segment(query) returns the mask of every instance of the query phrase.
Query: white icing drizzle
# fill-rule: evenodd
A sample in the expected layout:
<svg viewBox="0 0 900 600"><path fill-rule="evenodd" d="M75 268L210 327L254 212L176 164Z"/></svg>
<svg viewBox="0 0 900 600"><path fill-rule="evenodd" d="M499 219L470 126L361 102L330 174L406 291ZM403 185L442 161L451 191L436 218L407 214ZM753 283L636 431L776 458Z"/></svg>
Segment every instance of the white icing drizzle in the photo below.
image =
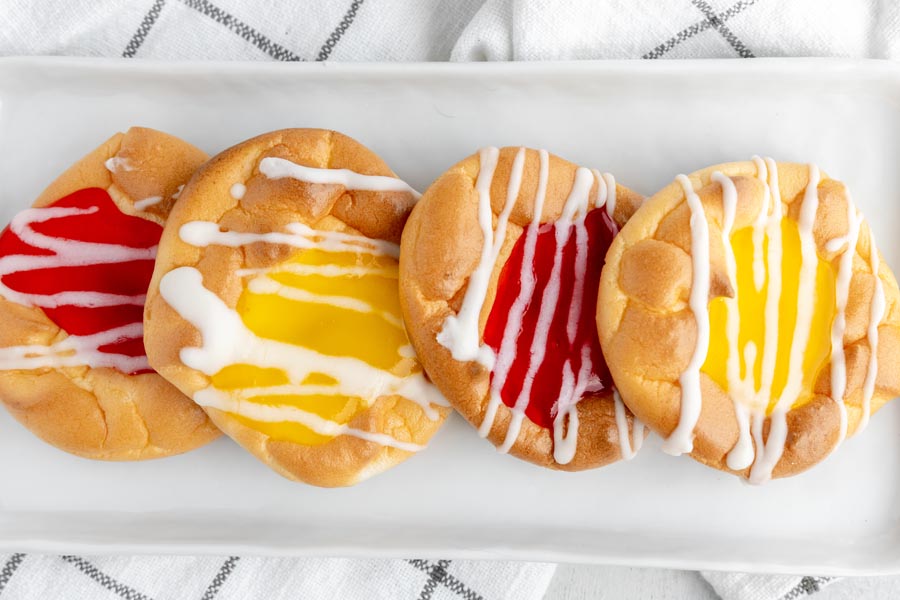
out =
<svg viewBox="0 0 900 600"><path fill-rule="evenodd" d="M446 401L420 371L407 377L400 377L355 358L346 356L327 356L304 347L260 337L247 328L239 315L203 285L201 272L192 267L179 267L166 274L160 282L160 294L180 315L201 333L202 346L182 348L180 359L186 366L211 376L230 365L245 364L282 370L289 378L289 386L243 390L243 397L230 389L226 392L209 386L197 392L194 398L199 404L218 408L253 419L257 415L263 420L286 420L299 423L325 435L345 434L376 441L370 434L328 421L295 407L279 406L276 411L248 400L256 395L281 395L289 393L296 395L327 394L361 398L368 406L381 396L395 394L400 395L419 405L428 418L435 419L439 416L433 405L446 406ZM321 373L336 381L331 385L305 385L301 383L314 373ZM409 450L407 443L374 433L379 443Z"/></svg>
<svg viewBox="0 0 900 600"><path fill-rule="evenodd" d="M589 169L581 168L576 170L575 180L560 217L554 224L554 230L556 242L553 263L548 282L543 291L539 309L535 332L529 354L529 364L522 387L512 409L510 422L504 442L498 449L502 452L508 452L518 437L529 401L534 380L545 356L550 328L558 305L561 283L561 273L563 252L571 234L572 228L576 220L582 221L586 215L590 192L594 183L594 177ZM574 454L573 444L554 444L554 459L561 464L569 462ZM563 420L569 411L558 410L557 417L554 421L554 437L562 439ZM590 372L590 361L588 361L587 372L575 384L570 394L584 389L587 385L587 381L582 381ZM570 418L568 435L577 438L577 429ZM581 393L571 403L573 409ZM579 375L585 371L583 364ZM559 395L558 403L564 396ZM571 448L572 452L566 452Z"/></svg>
<svg viewBox="0 0 900 600"><path fill-rule="evenodd" d="M534 202L532 221L525 231L526 239L520 276L520 291L511 308L505 326L499 351L492 367L493 377L490 385L489 398L484 417L478 431L481 437L486 437L492 428L498 408L502 402L501 391L507 378L515 357L515 343L521 329L524 313L536 282L535 275L531 266L537 241L537 225L540 221L548 178L549 155L545 151L541 151L539 157L540 162L538 190ZM506 200L503 211L498 218L497 232L491 238L498 247L488 255L491 271L496 262L503 237L499 237L501 231L505 237L506 222L518 195L523 175L525 152L524 148L519 150L511 168ZM490 210L489 183L486 188L487 197L479 193L479 220L482 214L482 203ZM476 314L480 314L485 298L481 292L474 300L479 302ZM493 357L491 349L485 344L478 351ZM475 344L479 339L477 316L474 324ZM466 308L468 289L459 316ZM479 264L476 271L482 266Z"/></svg>
<svg viewBox="0 0 900 600"><path fill-rule="evenodd" d="M617 203L616 184L614 177L608 173L603 173L603 179L606 184L608 192L607 198L605 204L607 212L610 217L613 217Z"/></svg>
<svg viewBox="0 0 900 600"><path fill-rule="evenodd" d="M778 184L777 164L771 159L754 156L753 161L757 170L756 176L764 185L764 196L760 211L752 226L753 258L753 281L758 292L765 283L768 263L768 285L763 315L766 326L764 332L760 392L754 390L754 368L758 353L756 345L750 340L743 349L745 374L742 378L733 371L737 366L731 363L740 359L737 344L739 321L736 309L727 311L727 334L729 345L728 386L733 399L739 435L736 443L726 457L726 465L733 470L742 470L752 465L756 457L756 448L763 449L762 431L776 366L778 337L780 318L778 303L781 293L781 223L783 212ZM763 240L769 238L767 257L763 259ZM726 255L733 260L734 255L730 243L726 247ZM732 181L728 178L731 184L728 189L729 195L734 188Z"/></svg>
<svg viewBox="0 0 900 600"><path fill-rule="evenodd" d="M763 244L765 232L765 225L769 216L770 208L774 210L772 203L772 186L780 197L777 179L777 167L772 175L774 186L769 184L769 172L766 161L758 156L753 156L753 161L757 170L757 177L764 185L764 196L762 208L753 224L752 236L753 246L753 274L755 287L757 291L761 290L765 282L766 269L763 254Z"/></svg>
<svg viewBox="0 0 900 600"><path fill-rule="evenodd" d="M172 199L177 200L180 196L185 186L185 184L180 184L182 185L179 185L175 193L174 192L171 196Z"/></svg>
<svg viewBox="0 0 900 600"><path fill-rule="evenodd" d="M594 203L594 208L599 208L607 204L609 193L609 187L602 174L596 169L590 169L597 181L598 188Z"/></svg>
<svg viewBox="0 0 900 600"><path fill-rule="evenodd" d="M273 406L253 402L253 398L261 396L308 395L333 395L361 398L368 406L379 397L394 394L401 395L420 406L429 419L439 418L434 405L447 406L446 402L421 371L402 378L353 357L328 356L307 348L257 336L243 322L239 314L230 308L215 294L203 286L201 273L193 267L182 267L165 274L160 283L160 294L181 316L201 332L202 347L182 349L180 357L185 365L211 376L230 365L245 364L282 370L290 380L287 385L237 390L219 390L211 385L196 393L194 398L200 405L213 407L264 422L288 421L301 424L322 435L348 435L409 451L416 451L422 447L383 434L363 431L339 424L293 406ZM279 244L297 248L339 253L352 253L397 257L399 249L395 244L340 232L318 231L298 223L287 224L285 232L257 233L222 231L216 223L197 221L184 224L178 232L184 241L198 247L213 245L236 247L257 243ZM236 273L241 277L252 276L246 287L253 294L276 295L296 301L319 303L375 315L400 328L404 326L399 317L381 310L360 299L347 296L323 295L283 284L271 277L278 272L331 277L377 275L396 279L396 273L380 267L294 264L288 263L265 269L241 269ZM326 385L303 384L312 373L324 374L336 383ZM407 345L398 352L407 357L413 350Z"/></svg>
<svg viewBox="0 0 900 600"><path fill-rule="evenodd" d="M369 303L352 297L344 296L319 294L293 287L284 285L273 279L266 274L262 274L248 282L247 288L251 293L275 295L291 300L299 302L329 305L362 313L374 314L392 325L400 328L404 327L403 321L396 316L386 311L380 310Z"/></svg>
<svg viewBox="0 0 900 600"><path fill-rule="evenodd" d="M853 261L862 219L857 213L848 195L847 204L848 233L837 240L830 240L826 247L834 248L836 242L840 246L847 245L840 257L835 282L835 296L836 314L832 324L831 335L831 395L839 409L840 423L838 445L845 439L847 430L847 414L845 401L847 378L843 336L846 328L846 310L853 271Z"/></svg>
<svg viewBox="0 0 900 600"><path fill-rule="evenodd" d="M751 432L751 419L750 408L742 402L735 400L734 406L739 435L735 445L726 456L726 465L732 470L742 470L750 466L755 458L754 441L754 436ZM739 389L749 393L749 397L753 397L753 381L754 377L753 368L756 360L757 350L754 342L748 341L743 350L744 362L746 370L745 376L740 379ZM761 428L758 433L761 437Z"/></svg>
<svg viewBox="0 0 900 600"><path fill-rule="evenodd" d="M574 344L578 329L578 323L583 307L583 300L585 280L588 267L587 256L588 233L585 223L586 209L585 212L574 219L575 239L575 258L574 262L575 276L572 299L567 317L567 338L570 344Z"/></svg>
<svg viewBox="0 0 900 600"><path fill-rule="evenodd" d="M125 295L87 291L67 291L50 294L26 293L13 290L2 283L2 277L15 273L34 270L89 266L155 259L156 248L135 248L114 244L88 242L51 237L35 231L32 225L62 218L96 213L98 208L56 207L26 209L17 214L10 223L10 230L29 246L53 252L47 255L7 255L0 258L0 296L18 304L43 308L57 308L63 306L90 308L145 304L145 295ZM33 345L14 346L0 349L0 369L33 369L69 366L111 367L127 373L148 368L145 356L135 357L113 353L99 352L99 347L128 340L142 338L142 324L136 323L85 336L69 336L49 346Z"/></svg>
<svg viewBox="0 0 900 600"><path fill-rule="evenodd" d="M248 364L280 369L287 374L291 384L285 388L265 388L249 391L248 397L255 395L291 392L296 395L325 393L360 398L369 405L383 395L398 394L419 405L428 418L435 419L439 417L432 405L447 406L446 401L421 372L405 377L399 377L356 358L345 356L325 356L307 348L260 337L250 331L235 311L230 308L215 294L203 286L202 275L193 267L180 267L167 273L160 282L160 294L180 315L201 333L202 346L181 349L180 360L187 366L211 377L229 365ZM253 418L252 414L267 410L247 402L223 400L233 391L223 392L210 386L194 394L197 403ZM320 433L327 434L314 414L291 407L282 407L281 414L291 421L301 423ZM303 381L313 373L322 373L336 381L332 386L304 385ZM361 437L356 430L345 428L340 433ZM339 425L333 422L331 431L338 431Z"/></svg>
<svg viewBox="0 0 900 600"><path fill-rule="evenodd" d="M615 406L615 415L621 454L624 460L630 460L634 458L642 446L645 433L645 425L633 416L633 441L630 440L626 409L617 390L613 389L613 394Z"/></svg>
<svg viewBox="0 0 900 600"><path fill-rule="evenodd" d="M788 379L769 417L770 425L767 438L757 449L756 458L750 471L749 482L756 484L763 483L771 478L773 470L783 454L787 433L787 413L802 391L803 357L807 347L813 316L816 271L818 259L813 231L819 203L818 198L819 169L810 163L808 184L805 191L798 220L801 260L797 299L797 313L789 355L789 360ZM769 270L770 289L773 279L781 280L781 256L773 258L770 253ZM760 422L764 420L767 406L757 408L754 417ZM769 247L776 246L770 237ZM777 250L781 250L781 243L778 239ZM767 338L770 323L766 322ZM771 163L769 167L771 172L775 164ZM776 306L781 290L775 301ZM768 394L761 397L766 400ZM777 224L780 229L780 218Z"/></svg>
<svg viewBox="0 0 900 600"><path fill-rule="evenodd" d="M292 422L300 424L320 435L327 436L350 435L364 440L410 452L416 452L425 448L421 445L399 440L389 435L357 429L325 419L313 413L290 406L280 405L275 406L242 401L231 396L226 392L210 387L197 391L193 399L199 405L241 415L258 422Z"/></svg>
<svg viewBox="0 0 900 600"><path fill-rule="evenodd" d="M602 390L602 383L596 378L591 377L592 363L590 347L586 342L581 349L581 365L573 388L563 385L558 395L554 420L554 460L560 464L567 464L572 460L577 449L578 425L577 404L585 393ZM572 222L576 236L575 253L575 279L572 298L567 318L567 337L570 344L574 343L583 306L585 279L588 267L587 256L588 233L585 224L588 200L587 195L592 184L590 173L586 170L576 171L576 178L570 198L575 195L577 185L582 187L577 194L584 194L584 200L578 199L575 217ZM571 229L566 220L561 220L554 224L558 244L559 244L559 228ZM567 360L564 369L570 376L572 372L571 360ZM598 186L598 195L595 201L595 207L602 207L599 195L600 191ZM561 256L565 242L562 242L562 246L558 245L556 252ZM552 312L556 312L556 300ZM552 321L553 313L548 317ZM530 360L534 360L533 352Z"/></svg>
<svg viewBox="0 0 900 600"><path fill-rule="evenodd" d="M127 158L116 156L114 156L106 160L104 164L107 170L113 173L120 171L133 171L134 169Z"/></svg>
<svg viewBox="0 0 900 600"><path fill-rule="evenodd" d="M10 229L29 246L54 252L50 255L9 255L0 257L0 278L6 275L23 271L147 260L155 260L156 248L134 248L118 245L56 238L39 233L32 228L32 224L45 222L59 218L97 213L97 208L49 207L27 209L17 214L10 223ZM123 303L142 304L145 296L125 296L92 292L64 292L64 302L59 301L60 295L27 294L11 290L0 282L0 294L7 299L27 306L56 307L62 305L93 307L118 305Z"/></svg>
<svg viewBox="0 0 900 600"><path fill-rule="evenodd" d="M583 361L576 379L573 375L570 361L565 362L563 378L560 388L553 425L554 451L554 460L559 464L567 464L572 461L577 450L579 419L576 406L578 401L584 393L590 374L591 363L589 353L589 348L584 347L582 354ZM501 452L506 452L511 448L518 436L523 416L519 418L515 430L515 436L510 442L510 438L516 418L514 413Z"/></svg>
<svg viewBox="0 0 900 600"><path fill-rule="evenodd" d="M757 291L768 281L764 311L765 330L763 342L760 392L755 392L753 371L758 352L754 343L748 342L743 349L746 375L739 377L738 364L736 309L728 311L726 328L729 345L728 378L729 392L733 398L739 433L738 440L726 457L726 465L733 470L742 470L752 465L749 479L751 483L761 483L771 478L772 471L782 456L787 433L786 414L801 390L803 371L790 368L787 382L772 411L768 437L763 441L763 430L776 367L778 337L780 329L779 301L782 289L782 245L781 224L783 212L778 181L778 166L772 159L753 156L758 177L765 185L764 199L758 216L753 222L753 277ZM798 306L789 358L790 364L802 363L812 322L816 270L818 262L813 234L813 228L818 207L817 187L819 179L818 169L810 164L810 175L798 221L801 252L801 262L798 287ZM728 204L735 189L721 177L716 178L723 186L723 200ZM731 269L733 254L729 244L726 248L726 258ZM763 241L768 237L768 253L763 261Z"/></svg>
<svg viewBox="0 0 900 600"><path fill-rule="evenodd" d="M496 230L492 229L493 219L490 197L490 188L499 157L499 148L490 147L479 150L480 167L475 186L478 197L478 220L482 235L482 247L479 262L469 278L462 305L457 314L448 315L436 339L439 343L450 351L453 358L459 361L477 361L489 370L493 369L495 358L490 348L480 344L479 321L486 297L491 275L499 254L505 235L509 214L515 202L515 196L508 194L506 205L497 220Z"/></svg>
<svg viewBox="0 0 900 600"><path fill-rule="evenodd" d="M831 337L832 351L831 377L832 397L839 407L840 423L838 446L847 435L847 416L845 400L847 379L843 337L846 326L846 309L853 272L853 262L863 217L854 207L849 190L845 189L847 204L848 231L846 235L829 240L825 246L827 251L836 252L846 245L840 259L835 285L835 296L837 311L832 327ZM880 262L873 234L869 229L869 265L874 277L873 295L869 306L869 322L867 327L866 338L870 353L862 389L862 413L855 433L864 430L868 423L871 412L871 400L874 394L878 368L877 354L878 350L878 326L883 318L886 309L883 285L879 275Z"/></svg>
<svg viewBox="0 0 900 600"><path fill-rule="evenodd" d="M737 202L737 191L733 181L717 170L711 175L711 180L719 183L722 189L723 205L723 220L721 232L721 239L725 255L726 273L733 290L737 291L736 262L730 239L733 228ZM749 428L749 414L739 394L733 394L733 403L739 426L739 437L736 444L727 455L726 462L729 468L736 470L742 470L751 464L753 459L753 448ZM728 355L726 371L729 390L743 390L744 379L740 375L740 357L738 348L739 318L737 311L728 310L726 318L726 337L728 341Z"/></svg>
<svg viewBox="0 0 900 600"><path fill-rule="evenodd" d="M754 264L754 269L759 268L768 282L764 313L765 330L763 340L760 392L756 400L755 409L765 411L769 403L777 360L778 339L780 328L780 317L779 302L782 290L782 250L783 244L781 226L783 215L783 209L778 181L777 163L766 157L765 162L768 176L766 197L770 202L770 206L763 209L766 214L772 213L762 222L763 233L760 237L768 237L768 243L766 263ZM762 433L762 422L755 424L760 441ZM757 443L757 449L762 448L761 443ZM754 270L754 280L758 275Z"/></svg>
<svg viewBox="0 0 900 600"><path fill-rule="evenodd" d="M258 167L260 172L271 179L289 178L308 183L317 184L329 184L340 185L349 190L381 192L407 192L418 198L422 195L399 178L386 176L364 175L348 169L338 169L318 168L303 166L285 159L273 157L266 157L261 160Z"/></svg>
<svg viewBox="0 0 900 600"><path fill-rule="evenodd" d="M684 175L678 175L676 179L683 189L690 211L692 282L689 301L697 326L697 337L694 350L689 363L679 378L681 389L681 405L678 425L663 442L662 450L668 454L677 455L691 452L693 448L693 429L699 419L702 402L700 386L700 369L706 357L709 344L709 316L707 304L709 296L710 278L709 238L708 225L702 203L694 190L691 181Z"/></svg>
<svg viewBox="0 0 900 600"><path fill-rule="evenodd" d="M635 417L633 417L633 443L631 456L632 458L639 452L642 447L645 435L648 433L649 429L645 424Z"/></svg>
<svg viewBox="0 0 900 600"><path fill-rule="evenodd" d="M151 196L134 202L133 205L136 210L142 211L161 202L162 200L162 196Z"/></svg>
<svg viewBox="0 0 900 600"><path fill-rule="evenodd" d="M754 368L758 354L757 346L749 340L743 348L744 376L740 375L740 352L738 348L739 317L736 307L727 311L726 334L729 345L728 361L726 366L729 392L733 399L739 438L726 457L726 465L732 470L742 470L752 465L751 480L764 474L768 460L761 460L761 455L767 455L766 445L763 441L763 427L776 367L778 334L780 318L778 304L781 293L781 222L783 214L779 189L777 165L774 161L754 156L758 179L764 183L764 196L760 211L752 226L753 258L753 280L757 291L761 290L768 272L768 284L764 309L765 332L764 332L760 389L758 394L754 387ZM724 206L729 232L733 226L733 213L737 200L736 190L732 180L717 171L712 178L722 186ZM801 270L801 290L815 284L816 257L814 244L810 262L809 247L806 243ZM729 279L736 285L734 253L729 240L722 231ZM809 311L799 310L795 329L803 329L808 338L811 307ZM811 241L812 220L815 216L815 206L810 202L801 218L808 227ZM769 239L767 257L763 259L763 240ZM778 445L769 447L768 456L773 454ZM767 442L776 440L770 435ZM802 341L801 352L807 342ZM801 237L805 234L801 225Z"/></svg>
<svg viewBox="0 0 900 600"><path fill-rule="evenodd" d="M205 221L192 221L184 224L179 231L179 235L183 241L196 247L204 247L215 244L230 247L239 247L257 243L280 244L302 249L319 249L330 252L350 252L389 256L395 258L399 258L399 245L389 242L340 232L315 230L301 223L290 223L285 228L287 232L254 233L250 232L222 231L217 223Z"/></svg>
<svg viewBox="0 0 900 600"><path fill-rule="evenodd" d="M870 306L869 324L867 330L867 337L870 353L867 371L863 387L862 416L855 433L863 431L868 424L871 412L871 401L874 394L875 386L878 370L878 362L877 358L879 337L878 326L885 315L886 303L882 282L879 273L880 267L879 254L875 243L874 234L869 229L869 236L870 266L874 279L873 297Z"/></svg>
<svg viewBox="0 0 900 600"><path fill-rule="evenodd" d="M236 183L231 186L230 191L230 195L235 199L239 200L243 198L246 192L246 186L242 183Z"/></svg>
<svg viewBox="0 0 900 600"><path fill-rule="evenodd" d="M616 184L614 176L609 173L601 173L596 169L591 169L598 183L598 193L595 202L595 208L599 208L605 206L608 216L613 217L616 206Z"/></svg>
<svg viewBox="0 0 900 600"><path fill-rule="evenodd" d="M532 209L532 220L525 229L519 291L510 309L496 357L489 346L480 343L479 320L486 298L487 288L505 238L509 215L518 197L524 172L526 149L519 148L511 166L505 202L494 230L490 190L499 155L497 148L484 148L479 153L481 166L475 186L479 199L478 218L483 240L480 259L470 278L461 308L457 314L448 316L436 340L448 349L456 360L475 360L493 372L484 416L478 430L480 436L485 437L490 433L502 401L501 394L516 356L517 339L521 332L524 315L534 292L536 281L533 264L549 178L549 153L539 149L539 179ZM511 410L511 418L504 440L497 450L508 453L519 436L536 374L543 360L550 326L558 304L563 250L573 230L576 238L576 278L567 320L567 337L574 342L584 294L584 279L588 265L585 249L588 235L584 220L591 202L596 208L615 202L615 182L611 175L601 175L598 171L579 168L560 218L554 225L556 246L551 274L542 295L537 325L529 355L529 363L523 386ZM559 464L568 464L574 457L577 449L578 427L577 403L586 392L600 390L600 383L591 377L590 347L586 345L581 350L581 364L578 374L574 373L571 361L566 362L553 420L554 460ZM589 197L596 180L597 193L592 203Z"/></svg>
<svg viewBox="0 0 900 600"><path fill-rule="evenodd" d="M50 345L23 345L0 348L0 367L4 370L32 370L36 369L87 366L94 368L107 367L115 368L125 373L149 369L146 356L135 357L98 351L100 347L131 339L141 339L143 332L142 323L134 323L94 334L81 336L71 335Z"/></svg>

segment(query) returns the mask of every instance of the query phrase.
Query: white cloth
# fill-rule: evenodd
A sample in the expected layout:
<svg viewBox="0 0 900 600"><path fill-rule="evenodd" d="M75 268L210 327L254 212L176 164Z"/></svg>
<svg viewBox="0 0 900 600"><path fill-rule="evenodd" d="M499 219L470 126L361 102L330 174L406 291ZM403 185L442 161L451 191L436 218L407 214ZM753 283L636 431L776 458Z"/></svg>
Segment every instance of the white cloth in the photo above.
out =
<svg viewBox="0 0 900 600"><path fill-rule="evenodd" d="M553 574L553 565L482 561L364 560L317 558L202 557L156 556L118 557L53 556L16 554L2 557L4 567L0 571L0 598L20 600L80 599L91 600L249 600L258 598L267 600L310 599L371 600L429 599L434 600L470 600L498 598L537 600L543 596Z"/></svg>
<svg viewBox="0 0 900 600"><path fill-rule="evenodd" d="M6 0L0 4L0 55L53 54L175 59L312 60L536 60L600 58L698 58L751 56L830 56L900 58L900 4L894 0L470 0L347 0L339 1L299 0L288 3L254 0Z"/></svg>
<svg viewBox="0 0 900 600"><path fill-rule="evenodd" d="M730 600L795 600L815 593L825 586L838 580L838 578L807 576L803 577L779 575L758 575L742 573L702 572L703 576L723 599Z"/></svg>
<svg viewBox="0 0 900 600"><path fill-rule="evenodd" d="M453 60L535 60L657 58L729 58L743 56L823 56L900 58L900 4L895 0L677 0L573 0L555 3L548 1L488 0L466 28L455 45L452 55Z"/></svg>
<svg viewBox="0 0 900 600"><path fill-rule="evenodd" d="M601 58L678 58L780 56L834 56L900 59L900 1L888 0L573 0L553 2L549 0L347 0L336 2L311 0L277 3L270 0L49 0L4 0L0 5L0 55L55 54L186 60L208 59L275 60L545 60ZM147 557L58 557L16 554L0 558L0 598L29 598L251 598L482 598L537 599L543 596L555 567L546 564L457 561ZM831 582L826 578L703 573L718 594L727 600L796 600Z"/></svg>

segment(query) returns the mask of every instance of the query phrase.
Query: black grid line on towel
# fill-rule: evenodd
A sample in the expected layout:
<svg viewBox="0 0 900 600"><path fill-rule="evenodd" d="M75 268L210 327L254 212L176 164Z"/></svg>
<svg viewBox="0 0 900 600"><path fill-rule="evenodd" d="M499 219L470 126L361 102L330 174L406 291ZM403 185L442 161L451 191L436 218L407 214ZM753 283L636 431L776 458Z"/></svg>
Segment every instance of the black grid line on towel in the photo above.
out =
<svg viewBox="0 0 900 600"><path fill-rule="evenodd" d="M15 553L7 560L0 572L0 593L1 595L14 574L26 557L26 555L22 553Z"/></svg>
<svg viewBox="0 0 900 600"><path fill-rule="evenodd" d="M339 23L329 36L319 51L316 61L324 61L328 59L334 48L352 24L356 17L358 11L365 0L353 0L350 6Z"/></svg>
<svg viewBox="0 0 900 600"><path fill-rule="evenodd" d="M165 4L166 0L155 0L153 4L143 18L139 27L128 43L122 54L122 58L133 58L144 41L158 18Z"/></svg>
<svg viewBox="0 0 900 600"><path fill-rule="evenodd" d="M284 61L300 61L304 60L293 52L270 39L252 27L207 0L179 0L186 6L208 17L222 25L274 59Z"/></svg>
<svg viewBox="0 0 900 600"><path fill-rule="evenodd" d="M754 58L753 54L749 49L727 26L723 21L721 21L713 8L706 0L691 0L692 4L699 9L704 16L710 23L742 58Z"/></svg>
<svg viewBox="0 0 900 600"><path fill-rule="evenodd" d="M446 570L449 566L451 562L450 560L438 560L436 565L434 565L418 598L418 600L431 600L435 590L440 582L443 580L446 575Z"/></svg>
<svg viewBox="0 0 900 600"><path fill-rule="evenodd" d="M427 560L419 559L408 559L406 562L429 575L417 600L430 600L438 585L442 585L449 590L464 600L484 600L482 596L474 591L450 573L447 570L452 561L448 560L439 560L436 565Z"/></svg>
<svg viewBox="0 0 900 600"><path fill-rule="evenodd" d="M835 577L812 577L808 576L802 578L800 582L779 600L796 600L804 596L810 596L820 591L823 587L836 579Z"/></svg>
<svg viewBox="0 0 900 600"><path fill-rule="evenodd" d="M82 557L71 555L62 555L61 559L73 565L101 586L126 600L151 600L150 597L116 580L99 569L94 565Z"/></svg>
<svg viewBox="0 0 900 600"><path fill-rule="evenodd" d="M760 0L740 0L723 12L717 14L713 12L715 19L715 23L708 18L692 25L680 31L675 35L642 56L645 59L656 59L660 58L677 46L683 42L712 27L721 27L730 19L743 12L748 8L755 4Z"/></svg>
<svg viewBox="0 0 900 600"><path fill-rule="evenodd" d="M213 580L207 588L200 600L213 600L220 590L229 576L234 571L236 563L241 559L237 556L229 556L224 562L218 571Z"/></svg>

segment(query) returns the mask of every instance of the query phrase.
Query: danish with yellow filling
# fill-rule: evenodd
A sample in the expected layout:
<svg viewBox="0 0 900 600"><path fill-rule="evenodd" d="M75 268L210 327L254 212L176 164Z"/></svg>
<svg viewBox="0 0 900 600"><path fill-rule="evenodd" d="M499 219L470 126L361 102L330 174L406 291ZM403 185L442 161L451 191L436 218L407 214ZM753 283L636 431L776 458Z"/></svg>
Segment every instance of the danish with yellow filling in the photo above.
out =
<svg viewBox="0 0 900 600"><path fill-rule="evenodd" d="M754 482L796 474L820 462L847 436L863 430L873 412L899 393L900 319L897 282L876 249L871 231L855 207L844 184L825 175L815 165L787 164L756 158L752 161L719 165L683 176L650 198L613 241L600 282L597 319L602 349L623 399L636 416L665 438L664 450L673 454L688 453L702 463L739 474Z"/></svg>
<svg viewBox="0 0 900 600"><path fill-rule="evenodd" d="M374 153L346 136L326 130L296 129L268 133L234 146L210 160L189 182L164 234L144 316L150 364L203 407L222 430L283 476L323 486L350 485L388 468L423 448L447 415L443 399L427 379L406 337L397 290L400 233L418 194L396 176Z"/></svg>

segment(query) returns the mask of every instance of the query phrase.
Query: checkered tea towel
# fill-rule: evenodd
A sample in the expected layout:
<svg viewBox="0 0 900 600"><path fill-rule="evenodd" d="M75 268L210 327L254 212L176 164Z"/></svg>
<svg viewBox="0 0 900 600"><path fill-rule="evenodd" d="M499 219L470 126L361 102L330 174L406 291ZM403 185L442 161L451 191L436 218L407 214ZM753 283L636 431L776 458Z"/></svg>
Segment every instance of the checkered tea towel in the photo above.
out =
<svg viewBox="0 0 900 600"><path fill-rule="evenodd" d="M481 561L423 560L357 560L333 558L186 557L178 556L93 557L67 555L59 556L15 554L6 556L0 574L0 598L20 600L253 600L324 599L347 600L477 600L484 599L537 600L542 598L554 571L553 565Z"/></svg>
<svg viewBox="0 0 900 600"><path fill-rule="evenodd" d="M182 60L395 61L402 60L539 60L603 58L639 59L780 56L830 56L900 58L900 3L895 0L547 0L356 0L275 2L263 0L5 0L0 3L0 55L56 54ZM430 560L267 559L244 557L99 557L16 555L0 556L0 600L41 598L177 599L248 598L484 599L537 600L543 596L555 568L550 564ZM708 573L702 574L725 600L795 600L813 593L832 580L828 578Z"/></svg>
<svg viewBox="0 0 900 600"><path fill-rule="evenodd" d="M308 61L535 60L633 58L714 58L769 56L820 56L900 58L900 3L895 0L429 0L301 0L279 3L266 0L4 0L0 5L0 55L52 54L187 60L207 59Z"/></svg>

